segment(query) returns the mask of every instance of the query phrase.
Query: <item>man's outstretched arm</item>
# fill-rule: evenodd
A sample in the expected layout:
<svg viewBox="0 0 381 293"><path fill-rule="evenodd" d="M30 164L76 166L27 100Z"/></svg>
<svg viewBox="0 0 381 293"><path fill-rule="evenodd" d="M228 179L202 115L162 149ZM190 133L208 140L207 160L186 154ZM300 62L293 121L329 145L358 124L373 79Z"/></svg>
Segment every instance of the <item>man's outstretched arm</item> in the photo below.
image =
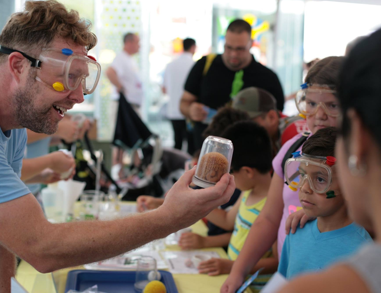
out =
<svg viewBox="0 0 381 293"><path fill-rule="evenodd" d="M164 237L182 228L189 226L206 215L213 209L229 200L235 188L234 180L231 175L227 174L213 187L200 190L192 190L189 186L196 169L192 169L184 174L168 193L162 206L155 210L143 214L139 214L126 218L113 221L96 221L56 224L51 224L45 219L41 209L32 194L0 204L0 242L29 263L41 272L48 272L62 268L93 262L112 257L136 248L150 241Z"/></svg>

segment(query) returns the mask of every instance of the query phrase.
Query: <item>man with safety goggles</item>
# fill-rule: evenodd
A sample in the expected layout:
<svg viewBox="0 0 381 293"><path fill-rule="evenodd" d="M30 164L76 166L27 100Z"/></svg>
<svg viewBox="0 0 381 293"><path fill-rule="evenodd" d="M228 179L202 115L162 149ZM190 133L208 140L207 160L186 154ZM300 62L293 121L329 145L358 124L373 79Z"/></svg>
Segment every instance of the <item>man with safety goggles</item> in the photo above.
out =
<svg viewBox="0 0 381 293"><path fill-rule="evenodd" d="M340 108L336 96L336 90L332 89L334 86L315 84L309 84L305 83L301 85L301 89L297 92L295 100L297 109L302 117L311 116L316 114L320 108L323 110L325 114L331 117L338 117L340 114Z"/></svg>
<svg viewBox="0 0 381 293"><path fill-rule="evenodd" d="M8 55L14 52L20 53L31 62L31 66L39 70L37 72L36 80L42 83L48 87L58 92L66 93L69 91L75 91L81 83L84 95L93 93L98 83L100 77L101 69L100 65L93 56L76 54L70 48L56 49L51 48L47 49L42 49L40 56L36 59L23 52L0 45L0 52Z"/></svg>
<svg viewBox="0 0 381 293"><path fill-rule="evenodd" d="M54 224L47 221L35 197L20 179L22 163L27 137L25 127L37 133L53 134L66 111L84 100L83 95L91 93L95 90L100 76L100 65L86 53L96 45L97 38L89 29L88 22L80 19L76 11L69 11L58 1L26 1L25 11L16 13L11 16L0 35L0 224L0 284L1 292L10 292L10 280L15 270L15 254L41 272L50 272L58 269L97 261L116 256L156 239L163 238L178 230L189 226L229 200L235 188L234 181L231 175L225 174L215 186L204 190L190 190L189 185L195 170L187 171L168 193L164 205L151 212L113 221L91 221Z"/></svg>

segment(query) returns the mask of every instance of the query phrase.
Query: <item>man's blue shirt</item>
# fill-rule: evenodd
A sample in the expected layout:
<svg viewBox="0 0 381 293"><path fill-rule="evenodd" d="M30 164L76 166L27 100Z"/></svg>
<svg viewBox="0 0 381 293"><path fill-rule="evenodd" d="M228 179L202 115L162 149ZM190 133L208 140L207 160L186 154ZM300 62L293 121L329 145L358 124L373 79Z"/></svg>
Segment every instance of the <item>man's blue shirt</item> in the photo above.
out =
<svg viewBox="0 0 381 293"><path fill-rule="evenodd" d="M51 137L46 137L46 138L36 141L27 145L27 146L26 158L35 158L43 156L48 154L49 152L49 147L51 139ZM41 188L41 184L37 183L33 184L27 184L27 186L31 192L35 195L39 192Z"/></svg>
<svg viewBox="0 0 381 293"><path fill-rule="evenodd" d="M30 192L26 185L20 180L22 164L27 138L26 129L15 129L4 132L0 129L0 203L6 202L12 200L30 193Z"/></svg>

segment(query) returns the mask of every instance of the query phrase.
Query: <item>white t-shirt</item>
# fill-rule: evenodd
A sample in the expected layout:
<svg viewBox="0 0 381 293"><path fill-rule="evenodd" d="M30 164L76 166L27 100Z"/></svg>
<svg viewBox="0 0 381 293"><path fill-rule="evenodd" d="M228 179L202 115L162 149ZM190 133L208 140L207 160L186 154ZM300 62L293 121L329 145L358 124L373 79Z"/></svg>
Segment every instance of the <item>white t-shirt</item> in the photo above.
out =
<svg viewBox="0 0 381 293"><path fill-rule="evenodd" d="M128 102L137 105L141 105L143 101L143 94L141 78L138 65L134 59L129 54L123 51L116 56L111 65L111 66L116 72L119 80L123 87L125 97L126 97ZM115 93L114 98L116 99L120 98L115 87L114 92Z"/></svg>
<svg viewBox="0 0 381 293"><path fill-rule="evenodd" d="M180 56L170 63L166 67L164 75L164 82L163 84L170 98L167 108L167 118L174 120L181 119L185 119L181 113L179 108L180 100L182 96L184 89L184 85L188 75L190 71L194 64L191 53L185 52L180 55Z"/></svg>

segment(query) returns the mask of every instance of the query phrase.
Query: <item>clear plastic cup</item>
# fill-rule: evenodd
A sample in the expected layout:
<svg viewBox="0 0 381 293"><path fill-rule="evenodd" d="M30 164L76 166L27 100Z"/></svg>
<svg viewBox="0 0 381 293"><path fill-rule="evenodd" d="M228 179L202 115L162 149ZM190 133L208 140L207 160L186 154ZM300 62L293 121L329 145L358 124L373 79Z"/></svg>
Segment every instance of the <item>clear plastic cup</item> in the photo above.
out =
<svg viewBox="0 0 381 293"><path fill-rule="evenodd" d="M195 185L205 188L210 187L216 184L225 173L229 173L230 169L230 166L234 148L232 142L229 140L224 138L213 136L208 136L204 141L202 147L200 155L197 166L196 172L192 180Z"/></svg>
<svg viewBox="0 0 381 293"><path fill-rule="evenodd" d="M105 196L103 192L94 190L85 190L80 196L80 218L83 220L91 220L98 219L99 215L100 208L100 204L103 200Z"/></svg>
<svg viewBox="0 0 381 293"><path fill-rule="evenodd" d="M136 278L134 286L134 287L137 292L142 292L147 284L151 281L156 280L160 280L161 278L160 274L157 270L157 266L156 261L153 257L147 256L143 256L137 261Z"/></svg>

